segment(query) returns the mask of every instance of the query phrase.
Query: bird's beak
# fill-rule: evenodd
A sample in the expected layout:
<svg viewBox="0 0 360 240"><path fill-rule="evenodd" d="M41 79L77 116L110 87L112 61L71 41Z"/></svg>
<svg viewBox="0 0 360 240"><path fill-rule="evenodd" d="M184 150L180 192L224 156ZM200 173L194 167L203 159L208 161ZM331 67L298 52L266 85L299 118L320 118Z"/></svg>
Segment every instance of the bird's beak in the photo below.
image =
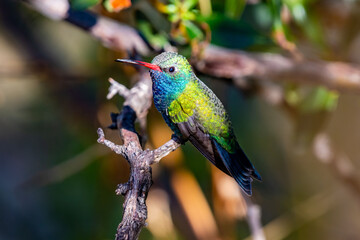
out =
<svg viewBox="0 0 360 240"><path fill-rule="evenodd" d="M157 65L145 62L135 60L123 59L117 59L114 61L119 62L133 64L147 67L147 68L157 71L161 71L161 68Z"/></svg>

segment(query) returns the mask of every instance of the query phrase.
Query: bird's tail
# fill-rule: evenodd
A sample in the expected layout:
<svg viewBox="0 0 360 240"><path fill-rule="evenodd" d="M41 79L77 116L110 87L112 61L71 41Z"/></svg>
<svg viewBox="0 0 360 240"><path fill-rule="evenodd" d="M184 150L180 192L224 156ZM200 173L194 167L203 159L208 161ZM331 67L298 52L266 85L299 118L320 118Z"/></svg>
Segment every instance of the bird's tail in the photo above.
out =
<svg viewBox="0 0 360 240"><path fill-rule="evenodd" d="M251 183L253 179L262 180L261 177L247 157L240 147L241 146L237 146L237 149L235 153L230 153L222 147L214 139L213 141L215 146L219 154L222 159L225 166L231 175L237 182L245 193L250 196L252 195Z"/></svg>

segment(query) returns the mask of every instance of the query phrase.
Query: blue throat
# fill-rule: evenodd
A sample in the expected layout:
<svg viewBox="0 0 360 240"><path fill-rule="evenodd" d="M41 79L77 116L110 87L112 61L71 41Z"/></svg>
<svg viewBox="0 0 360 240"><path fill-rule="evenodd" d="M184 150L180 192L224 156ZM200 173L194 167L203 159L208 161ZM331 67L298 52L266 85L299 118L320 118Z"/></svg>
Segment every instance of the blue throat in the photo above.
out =
<svg viewBox="0 0 360 240"><path fill-rule="evenodd" d="M162 72L150 70L150 74L152 79L152 86L154 102L155 106L159 112L163 112L170 106L171 102L175 100L182 93L185 88L188 81L185 80L186 78L179 78L184 80L181 80L175 79Z"/></svg>

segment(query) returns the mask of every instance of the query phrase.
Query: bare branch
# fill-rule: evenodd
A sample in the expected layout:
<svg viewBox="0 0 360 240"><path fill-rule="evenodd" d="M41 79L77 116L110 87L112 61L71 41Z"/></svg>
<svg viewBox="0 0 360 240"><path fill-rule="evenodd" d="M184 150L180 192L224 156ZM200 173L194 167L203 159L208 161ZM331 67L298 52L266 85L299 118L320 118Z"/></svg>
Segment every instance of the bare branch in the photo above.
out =
<svg viewBox="0 0 360 240"><path fill-rule="evenodd" d="M261 209L259 205L253 203L251 199L247 196L242 193L242 195L245 200L247 208L247 212L246 217L251 233L253 240L264 240L266 239L261 221Z"/></svg>
<svg viewBox="0 0 360 240"><path fill-rule="evenodd" d="M28 3L33 9L54 20L65 20L85 30L95 38L99 40L105 47L120 51L130 51L134 50L143 55L147 55L150 51L150 47L140 35L138 31L133 28L106 17L102 17L88 11L71 10L68 0L21 0L24 2Z"/></svg>
<svg viewBox="0 0 360 240"><path fill-rule="evenodd" d="M68 1L60 0L54 0L50 1L42 0L28 0L29 3L38 11L49 18L53 19L54 20L60 20L65 18L70 7L70 3Z"/></svg>
<svg viewBox="0 0 360 240"><path fill-rule="evenodd" d="M109 78L109 82L111 83L111 87L110 85L109 90L107 97L107 99L111 99L113 97L117 94L118 94L123 97L126 98L128 97L130 93L129 89L127 89L124 85L120 84L113 79L111 78Z"/></svg>
<svg viewBox="0 0 360 240"><path fill-rule="evenodd" d="M38 173L33 176L19 187L21 189L25 189L30 187L39 186L44 186L59 182L75 174L83 169L97 159L104 156L111 152L107 149L103 149L99 144L94 144L88 148L72 157L51 168Z"/></svg>
<svg viewBox="0 0 360 240"><path fill-rule="evenodd" d="M360 183L357 177L358 175L352 163L345 153L341 152L335 150L330 138L327 134L323 133L319 133L315 138L313 144L313 150L316 157L323 163L328 165L332 171L334 175L338 177L360 200Z"/></svg>
<svg viewBox="0 0 360 240"><path fill-rule="evenodd" d="M287 81L301 83L323 85L339 91L360 93L360 67L342 62L313 61L307 60L298 61L278 54L262 53L250 53L217 47L213 45L209 45L202 53L202 56L193 62L194 67L199 71L205 74L216 77L232 79L237 87L241 87L242 79L245 78L257 79L263 81ZM45 15L54 19L62 19L89 32L93 36L101 41L103 45L114 50L127 51L135 51L143 55L148 55L151 51L151 46L140 35L137 30L106 17L100 17L93 13L86 11L77 11L69 9L65 15L63 10L59 13L53 10L53 8L46 4L47 0L22 0L29 3L35 9ZM56 3L62 6L66 6L67 0L56 0Z"/></svg>
<svg viewBox="0 0 360 240"><path fill-rule="evenodd" d="M263 227L263 230L267 238L273 240L278 240L285 239L292 233L306 224L319 218L327 213L335 207L338 201L336 194L332 193L328 190L323 190L323 191L314 195L310 197L298 204L294 206L290 209L280 216L272 220ZM244 239L247 240L253 240L253 236L250 236Z"/></svg>
<svg viewBox="0 0 360 240"><path fill-rule="evenodd" d="M307 60L298 61L278 54L250 53L232 50L209 45L202 53L200 57L192 62L195 69L205 74L216 77L231 79L237 87L242 87L244 79L256 79L263 83L286 81L301 83L323 85L329 88L344 92L353 92L360 93L360 67L340 62L313 61ZM151 105L151 82L147 73L143 72L137 84L130 90L118 83L111 81L112 85L108 95L108 99L118 94L124 97L125 101L123 109L117 120L117 124L124 143L120 146L106 140L102 130L99 130L99 141L127 159L131 167L131 174L129 182L120 185L115 193L125 195L123 220L118 227L116 239L136 239L145 223L147 212L145 200L151 184L151 164L155 163L181 145L176 140L170 140L161 147L152 151L142 149L138 135L135 131L134 123L137 118L145 127L147 111ZM26 0L30 5L38 11L53 19L62 19L89 32L92 36L98 39L107 47L115 50L128 51L135 51L143 55L149 55L151 48L135 29L105 17L101 17L86 11L75 11L70 9L67 0L56 0L56 4L60 4L61 8L55 9L45 2L49 0ZM356 194L360 197L360 185L356 180L355 176L344 156L331 153L327 155L326 150L322 153L321 146L327 146L325 142L320 139L315 140L316 149L314 150L320 160L330 163L335 173L339 175L342 180L347 183ZM259 211L255 207L253 212L248 212L248 219L250 224L257 229ZM281 101L281 92L276 89L267 95L273 103Z"/></svg>
<svg viewBox="0 0 360 240"><path fill-rule="evenodd" d="M106 139L103 131L101 128L98 128L97 132L99 137L97 141L99 143L103 144L109 148L116 153L125 157L127 156L125 154L125 150L124 146L120 145L116 145L116 144Z"/></svg>
<svg viewBox="0 0 360 240"><path fill-rule="evenodd" d="M145 118L152 103L152 84L150 76L148 71L142 71L140 74L140 81L137 82L134 87L129 90L129 95L130 96L125 99L124 106L129 105L131 108L135 110L136 114L139 119Z"/></svg>
<svg viewBox="0 0 360 240"><path fill-rule="evenodd" d="M113 49L122 51L126 50L130 51L136 49L139 54L145 55L149 54L149 47L143 39L135 29L106 17L97 17L97 23L92 27L90 31L91 35L98 39L102 42L105 47Z"/></svg>
<svg viewBox="0 0 360 240"><path fill-rule="evenodd" d="M169 154L173 151L177 149L181 144L175 140L172 139L168 141L168 142L156 149L155 149L153 153L154 155L153 159L149 162L149 164L158 163L161 159Z"/></svg>
<svg viewBox="0 0 360 240"><path fill-rule="evenodd" d="M211 45L205 49L201 58L194 62L195 68L201 72L213 76L223 78L233 79L235 85L239 86L242 79L247 78L256 79L264 81L286 81L300 83L323 85L329 88L345 92L347 91L360 93L360 67L340 62L310 61L311 60L297 61L278 54L265 53L250 53L222 48Z"/></svg>
<svg viewBox="0 0 360 240"><path fill-rule="evenodd" d="M135 131L135 121L137 117L145 118L152 101L151 81L148 72L142 72L140 75L140 80L136 83L134 87L129 90L111 78L111 86L109 89L109 95L112 96L117 93L125 97L124 106L121 113L117 117L116 121L121 137L123 141L123 145L118 145L106 139L103 130L99 128L98 133L99 137L98 142L105 145L117 153L125 157L129 163L131 172L128 183L119 184L115 194L120 194L125 196L123 218L117 229L116 240L125 239L137 239L141 230L145 225L147 215L146 198L152 183L152 175L151 164L159 162L161 158L178 148L181 144L172 139L159 148L154 150L143 150L140 143L138 135Z"/></svg>

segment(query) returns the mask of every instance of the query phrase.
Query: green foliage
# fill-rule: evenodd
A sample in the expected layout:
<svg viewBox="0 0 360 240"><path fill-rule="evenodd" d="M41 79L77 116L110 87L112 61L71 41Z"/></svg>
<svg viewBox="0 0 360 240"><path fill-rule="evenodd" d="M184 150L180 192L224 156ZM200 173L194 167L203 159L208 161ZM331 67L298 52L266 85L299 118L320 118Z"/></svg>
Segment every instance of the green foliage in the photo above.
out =
<svg viewBox="0 0 360 240"><path fill-rule="evenodd" d="M329 90L324 87L309 88L305 88L295 87L296 88L289 89L286 93L286 100L291 106L295 107L302 112L305 113L324 111L329 112L335 110L336 106L337 106L339 94L335 91Z"/></svg>
<svg viewBox="0 0 360 240"><path fill-rule="evenodd" d="M104 0L103 5L107 11L112 12L114 11L113 6L111 4L111 0Z"/></svg>
<svg viewBox="0 0 360 240"><path fill-rule="evenodd" d="M24 190L20 185L37 174L68 160L74 159L96 143L96 127L107 126L110 120L107 115L111 111L116 112L123 99L119 97L113 101L105 101L108 85L104 79L112 77L128 86L133 85L113 61L120 54L102 47L100 42L68 24L50 21L29 9L21 7L21 16L12 11L22 4L11 4L15 6L2 11L13 17L11 21L2 21L0 47L4 72L0 90L0 113L2 124L2 148L1 186L4 190L0 199L3 207L0 211L4 219L1 237L5 239L112 239L121 218L123 198L113 195L116 184L127 181L129 170L126 161L113 154L101 158L89 153L82 169L77 170L79 162L48 177L50 180L58 175L66 178L41 187L34 185ZM289 217L290 224L281 225L290 235L280 237L284 239L359 239L356 208L358 203L340 182L337 176L333 177L312 155L314 138L323 132L328 133L335 148L335 156L343 156L336 151L345 150L349 159L356 159L359 154L356 150L360 135L355 130L360 117L358 111L360 103L356 94L346 94L340 98L338 92L323 87L295 84L278 84L284 94L285 104L270 106L252 86L252 78L247 82L250 90L244 93L233 85L199 75L223 101L231 117L239 142L265 179L262 183L255 183L255 201L262 206L264 223L276 222L278 217L298 209L305 197L312 197L307 212L319 206L325 206L315 219L305 215ZM274 32L288 43L298 46L305 58L335 58L339 61L358 61L357 39L359 35L358 21L359 1L309 0L262 0L254 1L232 0L133 0L131 8L123 12L108 14L99 4L111 12L110 0L69 0L73 9L82 10L98 5L92 9L97 14L111 17L139 30L154 48L159 50L173 44L187 57L194 55L196 44L209 40L213 44L233 49L244 49L263 53L274 52L287 54L276 40ZM188 239L194 237L189 223L173 190L171 179L177 166L168 167L162 159L161 165L154 166L154 185L149 193L159 187L168 195L171 209L170 219L174 221L173 235L184 234L173 238L158 238L149 227L143 230L139 239ZM169 154L169 163L179 162L196 176L212 210L217 206L213 193L217 186L211 180L210 164L190 143L181 148L178 159ZM215 212L216 221L223 239L245 239L249 234L246 222L239 221L235 224L225 222L227 229L222 229L223 218ZM159 130L159 124L165 124L153 107L148 118L149 137L156 139L163 136L165 142L171 135ZM107 134L120 144L118 133L109 130ZM153 205L149 204L149 216L154 216ZM196 214L202 212L201 208L195 208ZM190 199L195 198L193 192L189 192ZM74 171L70 177L65 174ZM22 17L28 15L26 22Z"/></svg>
<svg viewBox="0 0 360 240"><path fill-rule="evenodd" d="M165 6L164 12L168 14L169 19L171 22L175 22L187 20L195 20L199 12L195 9L194 8L197 3L197 0L187 0L183 1L179 0L170 0L168 5Z"/></svg>
<svg viewBox="0 0 360 240"><path fill-rule="evenodd" d="M246 0L226 0L225 3L225 15L231 18L232 18L236 19L240 17L244 9L246 4Z"/></svg>
<svg viewBox="0 0 360 240"><path fill-rule="evenodd" d="M307 16L306 5L305 5L307 1L305 0L283 0L284 5L286 5L289 9L295 21L300 24L304 24L306 22Z"/></svg>
<svg viewBox="0 0 360 240"><path fill-rule="evenodd" d="M168 39L166 34L164 32L162 33L157 34L153 33L153 30L151 24L147 21L140 21L138 24L138 28L140 31L154 48L160 49L166 47L164 46L169 45Z"/></svg>
<svg viewBox="0 0 360 240"><path fill-rule="evenodd" d="M191 40L200 40L204 38L204 36L202 32L198 26L191 21L187 20L183 21L183 23L185 27L187 35Z"/></svg>
<svg viewBox="0 0 360 240"><path fill-rule="evenodd" d="M249 24L245 21L241 19L232 19L224 16L220 14L213 14L212 16L206 19L206 21L209 26L211 30L212 36L212 43L222 46L226 47L239 49L260 48L267 48L273 45L269 37L262 33L260 28L256 29L256 19L253 23L253 26Z"/></svg>
<svg viewBox="0 0 360 240"><path fill-rule="evenodd" d="M150 25L139 19L138 25L140 30L155 47L162 47L169 43L169 36L179 44L190 44L196 42L200 42L205 40L205 28L201 25L205 23L209 25L211 31L212 41L215 44L227 47L245 49L270 49L274 46L271 42L271 38L282 47L291 46L291 42L296 40L299 34L302 34L315 43L324 46L322 27L319 23L318 15L313 14L310 10L315 0L274 0L260 1L255 4L249 4L244 0L227 0L223 1L197 0L169 0L164 3L159 2L153 5L148 1L137 1L137 7L147 18ZM86 9L99 3L99 0L71 0L72 7L76 9ZM102 3L109 12L113 11L110 0L106 0ZM294 23L302 30L295 33L291 25ZM283 14L287 11L291 19L284 19ZM166 14L167 24L161 13Z"/></svg>
<svg viewBox="0 0 360 240"><path fill-rule="evenodd" d="M185 1L177 0L170 0L168 5L164 6L163 12L167 14L169 21L173 23L175 27L172 32L174 37L182 42L185 40L189 42L194 41L199 41L203 39L204 35L200 27L195 24L198 20L200 14L199 10L194 8L198 4L198 0L183 0Z"/></svg>
<svg viewBox="0 0 360 240"><path fill-rule="evenodd" d="M83 10L93 6L99 3L101 1L99 0L70 0L71 7L74 9L79 10Z"/></svg>

